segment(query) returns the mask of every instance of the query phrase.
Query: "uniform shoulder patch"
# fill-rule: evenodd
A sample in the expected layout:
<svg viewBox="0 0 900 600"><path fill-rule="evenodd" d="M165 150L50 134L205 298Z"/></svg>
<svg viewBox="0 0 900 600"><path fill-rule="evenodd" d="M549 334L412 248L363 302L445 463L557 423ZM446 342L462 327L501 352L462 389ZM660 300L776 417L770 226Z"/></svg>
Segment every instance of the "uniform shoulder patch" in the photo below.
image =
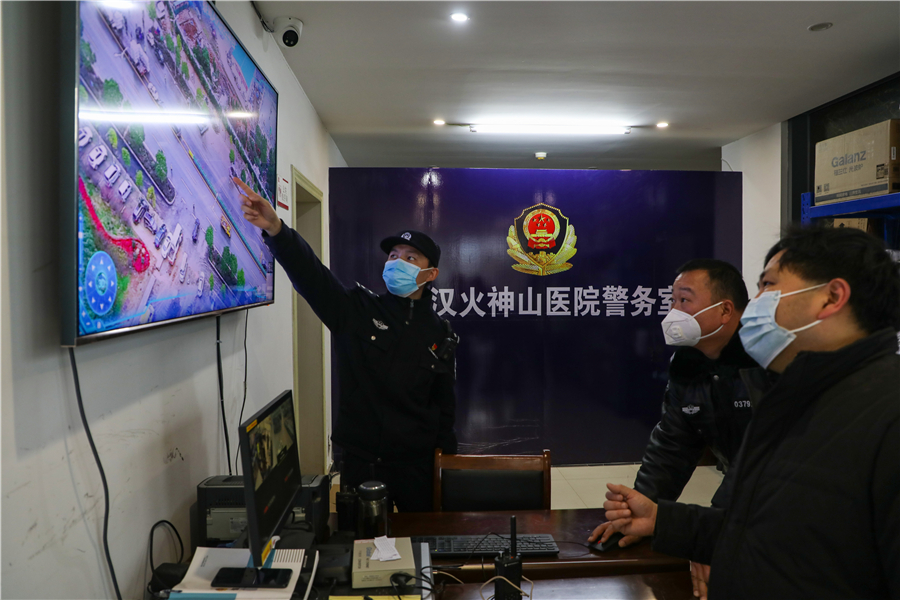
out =
<svg viewBox="0 0 900 600"><path fill-rule="evenodd" d="M681 408L681 410L685 413L689 415L693 415L699 412L700 408L699 406L693 405L687 405Z"/></svg>

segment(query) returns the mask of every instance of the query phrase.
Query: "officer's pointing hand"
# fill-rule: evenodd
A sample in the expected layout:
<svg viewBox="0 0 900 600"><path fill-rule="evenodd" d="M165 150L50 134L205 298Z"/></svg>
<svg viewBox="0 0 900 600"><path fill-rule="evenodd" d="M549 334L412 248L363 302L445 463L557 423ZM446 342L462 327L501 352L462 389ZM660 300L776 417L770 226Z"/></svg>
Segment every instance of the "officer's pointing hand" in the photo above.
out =
<svg viewBox="0 0 900 600"><path fill-rule="evenodd" d="M281 229L281 221L277 216L275 210L269 202L254 191L242 181L238 178L234 176L233 181L239 188L242 192L242 201L241 208L244 214L244 218L254 225L264 230L271 236L277 235Z"/></svg>

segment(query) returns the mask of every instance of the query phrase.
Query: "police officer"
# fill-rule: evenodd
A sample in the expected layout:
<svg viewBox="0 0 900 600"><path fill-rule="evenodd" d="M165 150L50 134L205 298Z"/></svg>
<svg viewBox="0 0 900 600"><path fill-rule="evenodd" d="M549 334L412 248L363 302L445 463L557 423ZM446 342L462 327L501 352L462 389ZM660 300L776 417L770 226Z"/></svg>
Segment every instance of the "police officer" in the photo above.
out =
<svg viewBox="0 0 900 600"><path fill-rule="evenodd" d="M244 193L242 208L246 220L264 230L265 241L299 293L332 332L340 382L340 403L332 440L343 449L342 483L353 487L371 478L386 483L399 511L430 511L432 507L433 457L436 447L450 454L458 452L454 428L455 410L455 347L458 340L447 322L436 317L429 298L422 298L425 286L437 278L441 251L427 234L406 229L380 243L387 257L383 275L389 293L379 295L361 286L348 289L321 263L305 240L278 218L272 206L236 177L234 181Z"/></svg>
<svg viewBox="0 0 900 600"><path fill-rule="evenodd" d="M729 263L714 259L694 259L681 266L673 283L672 308L661 324L667 345L678 347L670 359L668 383L663 400L661 419L652 432L633 487L652 500L677 500L691 476L706 447L710 448L722 469L726 471L736 456L752 414L749 392L740 375L740 370L756 368L757 364L745 351L738 335L741 316L750 299L740 271ZM720 489L712 501L714 507L723 503L727 489ZM596 528L590 539L599 539L609 525L605 523ZM638 541L638 537L626 536L618 544L623 547Z"/></svg>

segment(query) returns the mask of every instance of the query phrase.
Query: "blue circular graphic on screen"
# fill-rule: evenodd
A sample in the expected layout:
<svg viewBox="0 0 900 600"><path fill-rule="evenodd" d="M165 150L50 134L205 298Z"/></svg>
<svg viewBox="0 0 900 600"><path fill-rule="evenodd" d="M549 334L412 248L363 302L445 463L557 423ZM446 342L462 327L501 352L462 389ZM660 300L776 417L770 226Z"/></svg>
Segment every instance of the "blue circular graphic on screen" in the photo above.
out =
<svg viewBox="0 0 900 600"><path fill-rule="evenodd" d="M98 316L104 315L110 311L115 301L117 289L117 275L114 263L110 256L102 251L98 251L91 258L87 266L84 279L85 295L91 310Z"/></svg>

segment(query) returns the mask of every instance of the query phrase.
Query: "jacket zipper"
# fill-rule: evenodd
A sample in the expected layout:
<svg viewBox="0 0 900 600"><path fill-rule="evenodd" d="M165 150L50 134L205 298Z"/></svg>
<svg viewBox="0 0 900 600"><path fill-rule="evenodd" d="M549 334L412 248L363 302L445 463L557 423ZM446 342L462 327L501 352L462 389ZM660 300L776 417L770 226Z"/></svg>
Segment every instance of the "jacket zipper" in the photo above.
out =
<svg viewBox="0 0 900 600"><path fill-rule="evenodd" d="M408 325L413 318L413 314L414 300L410 300L409 309L409 311L407 323Z"/></svg>

